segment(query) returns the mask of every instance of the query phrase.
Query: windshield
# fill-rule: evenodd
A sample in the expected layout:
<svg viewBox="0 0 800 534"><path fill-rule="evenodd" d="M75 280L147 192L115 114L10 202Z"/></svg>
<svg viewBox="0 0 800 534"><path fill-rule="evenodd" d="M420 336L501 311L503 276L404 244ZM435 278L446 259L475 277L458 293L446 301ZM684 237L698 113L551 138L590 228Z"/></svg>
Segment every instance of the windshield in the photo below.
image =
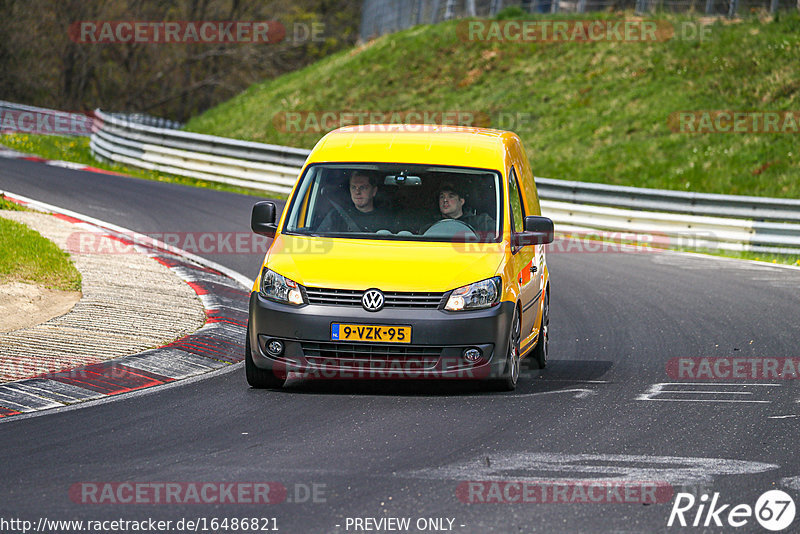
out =
<svg viewBox="0 0 800 534"><path fill-rule="evenodd" d="M474 241L495 241L499 239L502 220L500 177L496 171L458 167L398 164L316 164L307 169L290 207L284 232L339 237L425 241L447 241L455 239Z"/></svg>

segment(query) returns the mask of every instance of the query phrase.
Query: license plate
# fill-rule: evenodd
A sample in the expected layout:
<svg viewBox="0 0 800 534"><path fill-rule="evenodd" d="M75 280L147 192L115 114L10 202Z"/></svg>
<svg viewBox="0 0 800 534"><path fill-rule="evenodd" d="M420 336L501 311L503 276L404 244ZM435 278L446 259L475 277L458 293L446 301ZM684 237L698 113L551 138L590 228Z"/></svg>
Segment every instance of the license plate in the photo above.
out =
<svg viewBox="0 0 800 534"><path fill-rule="evenodd" d="M403 326L367 325L333 323L331 327L331 339L337 341L347 341L395 343L411 343L411 326Z"/></svg>

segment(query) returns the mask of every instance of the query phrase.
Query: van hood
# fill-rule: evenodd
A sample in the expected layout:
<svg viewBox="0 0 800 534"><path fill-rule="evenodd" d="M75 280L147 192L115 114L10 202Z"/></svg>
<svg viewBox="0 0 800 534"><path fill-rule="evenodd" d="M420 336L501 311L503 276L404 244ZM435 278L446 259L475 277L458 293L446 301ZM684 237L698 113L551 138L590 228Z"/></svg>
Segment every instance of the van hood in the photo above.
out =
<svg viewBox="0 0 800 534"><path fill-rule="evenodd" d="M369 240L280 235L272 243L266 258L267 266L274 271L304 286L358 290L373 288L389 291L443 292L494 276L502 262L505 243L438 243L382 240Z"/></svg>

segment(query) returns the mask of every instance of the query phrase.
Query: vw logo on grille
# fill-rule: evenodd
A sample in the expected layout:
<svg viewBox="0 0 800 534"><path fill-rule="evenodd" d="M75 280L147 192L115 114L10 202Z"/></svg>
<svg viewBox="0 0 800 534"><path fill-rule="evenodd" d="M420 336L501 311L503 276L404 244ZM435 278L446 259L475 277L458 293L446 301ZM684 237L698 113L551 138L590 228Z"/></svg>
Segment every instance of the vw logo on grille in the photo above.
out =
<svg viewBox="0 0 800 534"><path fill-rule="evenodd" d="M380 290L374 289L370 289L365 291L361 299L362 305L367 311L378 311L382 309L384 305L384 295Z"/></svg>

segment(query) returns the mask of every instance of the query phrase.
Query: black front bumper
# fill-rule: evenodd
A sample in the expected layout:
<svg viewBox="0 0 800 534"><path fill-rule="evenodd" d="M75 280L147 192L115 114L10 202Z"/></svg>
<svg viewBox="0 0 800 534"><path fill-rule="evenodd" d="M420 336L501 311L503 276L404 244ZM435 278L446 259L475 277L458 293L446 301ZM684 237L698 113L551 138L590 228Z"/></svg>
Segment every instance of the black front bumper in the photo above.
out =
<svg viewBox="0 0 800 534"><path fill-rule="evenodd" d="M360 306L322 305L294 306L267 300L254 291L250 297L248 330L253 362L259 368L272 371L280 377L293 373L300 377L319 378L431 378L478 379L504 376L505 372L509 327L513 314L513 302L503 302L489 309L463 312L451 312L434 309L385 308L377 312L368 312ZM412 330L411 344L388 343L339 342L331 340L331 323L347 323L371 325L409 325ZM478 348L482 355L478 362L470 363L462 357L464 349ZM285 349L278 355L269 355L266 345L272 340L281 340Z"/></svg>

